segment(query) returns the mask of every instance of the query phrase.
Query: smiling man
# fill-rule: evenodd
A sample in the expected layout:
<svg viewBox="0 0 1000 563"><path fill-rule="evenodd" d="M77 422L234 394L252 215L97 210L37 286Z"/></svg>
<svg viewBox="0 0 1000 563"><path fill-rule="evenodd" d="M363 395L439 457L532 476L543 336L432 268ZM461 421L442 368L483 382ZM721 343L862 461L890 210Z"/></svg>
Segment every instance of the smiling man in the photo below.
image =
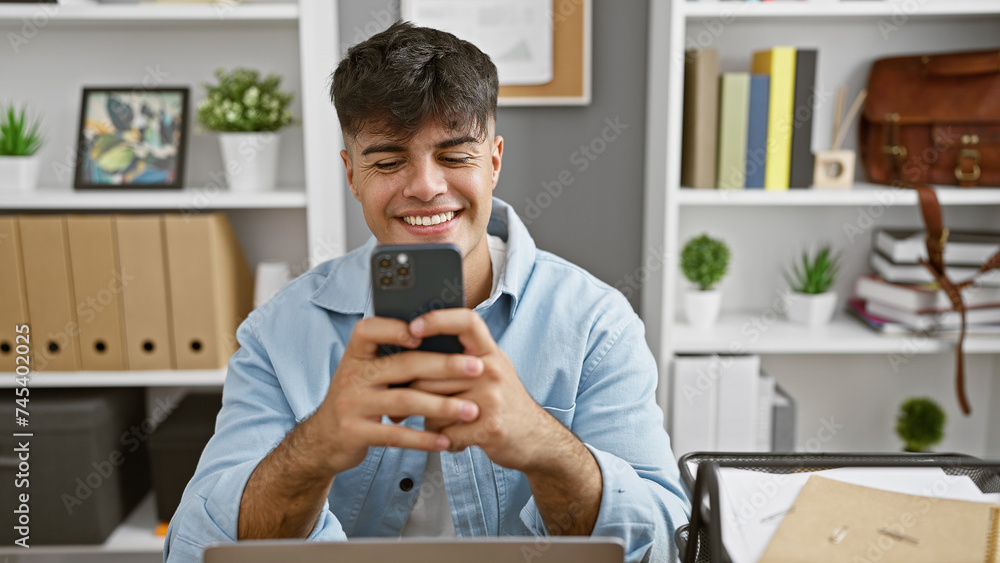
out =
<svg viewBox="0 0 1000 563"><path fill-rule="evenodd" d="M316 267L287 286L268 305L252 313L237 332L241 348L231 359L217 426L171 524L164 552L166 560L195 561L208 543L255 538L301 538L333 540L364 536L613 535L625 540L627 561L668 561L677 557L672 533L690 513L654 394L658 371L643 336L643 325L620 293L573 264L538 249L512 208L493 196L500 173L504 142L495 132L498 81L494 63L474 46L440 31L400 23L350 49L334 73L331 91L344 136L343 160L352 194L360 202L373 239L354 252ZM368 262L376 244L418 244L452 243L461 249L467 308L433 311L409 323L372 316ZM457 334L465 350L461 355L414 351L424 337ZM411 349L385 358L376 357L379 344L394 344Z"/></svg>

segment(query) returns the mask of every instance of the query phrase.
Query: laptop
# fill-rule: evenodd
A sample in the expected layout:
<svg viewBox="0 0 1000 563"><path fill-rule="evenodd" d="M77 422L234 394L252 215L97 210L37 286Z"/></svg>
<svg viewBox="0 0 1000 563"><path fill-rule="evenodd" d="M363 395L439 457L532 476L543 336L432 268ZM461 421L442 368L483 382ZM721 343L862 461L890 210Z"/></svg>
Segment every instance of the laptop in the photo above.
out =
<svg viewBox="0 0 1000 563"><path fill-rule="evenodd" d="M204 563L325 563L331 561L369 563L565 563L622 563L624 559L624 543L620 538L600 537L529 537L497 537L455 538L444 541L438 538L375 538L353 539L343 542L327 542L292 540L262 540L213 545L207 548L204 554Z"/></svg>

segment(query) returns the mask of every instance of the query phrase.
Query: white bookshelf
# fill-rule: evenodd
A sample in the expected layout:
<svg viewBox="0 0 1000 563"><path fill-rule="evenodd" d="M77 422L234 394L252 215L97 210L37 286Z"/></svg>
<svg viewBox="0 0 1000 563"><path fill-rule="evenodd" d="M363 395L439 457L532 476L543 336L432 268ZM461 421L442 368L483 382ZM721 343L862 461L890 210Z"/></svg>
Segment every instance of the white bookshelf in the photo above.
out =
<svg viewBox="0 0 1000 563"><path fill-rule="evenodd" d="M657 398L670 421L671 359L678 353L712 354L736 351L761 354L763 368L797 393L799 438L821 418L832 413L843 419L878 420L892 415L905 398L920 394L935 396L947 412L955 430L947 429L942 452L950 447L975 455L1000 456L1000 335L966 337L968 393L976 406L968 419L959 412L954 392L954 344L947 340L879 334L841 311L829 326L810 328L788 323L772 306L785 284L781 272L804 247L831 241L843 254L842 271L835 288L842 304L851 295L857 275L870 271L867 263L872 233L879 227L922 226L916 196L912 191L866 183L859 168L854 186L845 190L793 189L783 193L760 190L697 190L680 186L684 50L713 47L719 50L720 72L749 71L752 52L778 45L818 49L817 90L828 95L815 101L813 152L829 147L832 125L833 91L846 84L852 98L866 83L871 61L886 56L995 48L1000 31L1000 2L975 0L909 2L905 1L695 2L654 0L650 3L644 219L644 250L664 256L662 267L650 268L643 289L641 314L661 372ZM729 272L719 287L723 294L722 316L712 330L694 330L681 317L678 303L687 284L679 270L679 254L686 240L703 232L724 239L733 253ZM1000 188L940 188L946 227L996 228L1000 214ZM896 451L898 443L889 424L845 432L824 447L829 451ZM824 391L839 365L852 365L852 401ZM899 352L908 358L897 373L886 360ZM856 148L856 121L847 136L844 148ZM749 329L746 324L753 319L764 322L767 330ZM949 442L952 433L975 437Z"/></svg>
<svg viewBox="0 0 1000 563"><path fill-rule="evenodd" d="M52 372L31 372L28 388L69 388L102 387L222 387L227 373L226 368L203 370L147 370ZM19 385L15 382L16 374L10 372L0 373L0 388L11 388Z"/></svg>
<svg viewBox="0 0 1000 563"><path fill-rule="evenodd" d="M219 23L247 21L278 22L296 22L299 18L299 5L293 2L276 3L242 4L233 2L214 4L102 4L82 5L46 4L0 4L0 20L30 21L38 25L51 23L66 24L75 24L91 22L118 23L141 22L176 23L207 22Z"/></svg>
<svg viewBox="0 0 1000 563"><path fill-rule="evenodd" d="M42 211L52 211L103 210L107 211L156 210L192 211L238 209L304 209L308 206L306 192L303 186L283 186L273 191L240 193L214 187L191 187L178 190L75 190L68 186L45 186L32 192L18 193L0 193L0 209L7 211L23 210Z"/></svg>

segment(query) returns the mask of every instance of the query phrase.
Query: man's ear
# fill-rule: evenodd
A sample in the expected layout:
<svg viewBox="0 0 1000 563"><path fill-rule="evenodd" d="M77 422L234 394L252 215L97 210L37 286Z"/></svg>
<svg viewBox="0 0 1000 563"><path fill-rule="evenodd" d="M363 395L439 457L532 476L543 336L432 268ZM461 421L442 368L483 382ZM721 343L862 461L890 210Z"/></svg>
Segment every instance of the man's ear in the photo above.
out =
<svg viewBox="0 0 1000 563"><path fill-rule="evenodd" d="M349 155L346 150L341 150L340 155L345 167L347 182L354 197L360 202L360 198L358 192L353 181L353 166Z"/></svg>
<svg viewBox="0 0 1000 563"><path fill-rule="evenodd" d="M494 140L494 146L491 159L493 167L492 178L492 189L495 189L497 184L502 162L503 144L503 140L502 136L496 136Z"/></svg>

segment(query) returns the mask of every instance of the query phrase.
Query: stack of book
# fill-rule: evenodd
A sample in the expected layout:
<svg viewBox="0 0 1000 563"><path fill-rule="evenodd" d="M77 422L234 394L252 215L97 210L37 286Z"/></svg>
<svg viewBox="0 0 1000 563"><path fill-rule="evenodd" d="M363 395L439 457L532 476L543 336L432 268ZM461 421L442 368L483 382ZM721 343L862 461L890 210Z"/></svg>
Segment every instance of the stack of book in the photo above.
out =
<svg viewBox="0 0 1000 563"><path fill-rule="evenodd" d="M685 64L682 167L682 186L695 188L787 190L791 188L807 188L812 185L814 162L811 146L815 97L817 50L775 47L754 53L747 72L719 73L718 52L711 48L687 51Z"/></svg>
<svg viewBox="0 0 1000 563"><path fill-rule="evenodd" d="M950 333L959 330L961 319L944 290L937 285L931 273L919 260L927 257L923 230L883 229L874 234L870 264L875 274L862 276L857 280L854 299L849 301L849 310L871 327L882 332L900 333L917 331L940 333ZM947 274L953 282L959 283L974 276L981 265L1000 249L1000 232L986 231L951 231L945 246L944 259ZM962 291L963 301L966 307L967 332L972 333L1000 334L1000 274L994 271L978 277L976 283Z"/></svg>

